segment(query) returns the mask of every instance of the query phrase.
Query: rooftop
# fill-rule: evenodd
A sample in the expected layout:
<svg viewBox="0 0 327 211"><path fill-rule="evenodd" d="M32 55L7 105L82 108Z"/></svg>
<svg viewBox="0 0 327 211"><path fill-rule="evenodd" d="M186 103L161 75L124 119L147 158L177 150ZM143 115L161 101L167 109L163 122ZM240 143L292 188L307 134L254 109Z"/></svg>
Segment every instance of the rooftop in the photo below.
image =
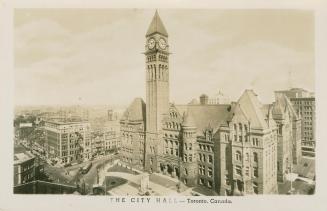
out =
<svg viewBox="0 0 327 211"><path fill-rule="evenodd" d="M19 164L35 158L35 156L30 153L31 152L25 151L27 152L19 153L14 154L14 164Z"/></svg>

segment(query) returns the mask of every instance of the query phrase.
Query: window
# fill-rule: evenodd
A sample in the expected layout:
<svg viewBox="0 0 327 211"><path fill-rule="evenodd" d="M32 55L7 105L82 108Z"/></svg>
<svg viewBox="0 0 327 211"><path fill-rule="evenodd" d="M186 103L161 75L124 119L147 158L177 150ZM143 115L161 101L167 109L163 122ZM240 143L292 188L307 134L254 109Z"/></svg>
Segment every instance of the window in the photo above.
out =
<svg viewBox="0 0 327 211"><path fill-rule="evenodd" d="M187 154L184 154L184 162L187 162Z"/></svg>
<svg viewBox="0 0 327 211"><path fill-rule="evenodd" d="M258 155L255 151L253 154L253 160L254 162L258 162Z"/></svg>
<svg viewBox="0 0 327 211"><path fill-rule="evenodd" d="M192 162L192 157L193 157L191 153L189 156L189 162Z"/></svg>
<svg viewBox="0 0 327 211"><path fill-rule="evenodd" d="M212 155L208 155L208 162L211 163L213 162L213 158Z"/></svg>
<svg viewBox="0 0 327 211"><path fill-rule="evenodd" d="M253 173L254 177L258 177L258 168L256 167L253 168Z"/></svg>
<svg viewBox="0 0 327 211"><path fill-rule="evenodd" d="M200 152L199 156L199 160L202 161L202 154Z"/></svg>
<svg viewBox="0 0 327 211"><path fill-rule="evenodd" d="M201 165L199 165L199 174L201 175L205 175L205 166Z"/></svg>
<svg viewBox="0 0 327 211"><path fill-rule="evenodd" d="M255 194L258 194L258 184L255 182L253 182L253 189Z"/></svg>
<svg viewBox="0 0 327 211"><path fill-rule="evenodd" d="M189 150L192 150L192 144L190 142L189 146Z"/></svg>
<svg viewBox="0 0 327 211"><path fill-rule="evenodd" d="M202 178L199 179L199 184L202 185L204 184L204 179Z"/></svg>
<svg viewBox="0 0 327 211"><path fill-rule="evenodd" d="M213 173L212 171L212 167L208 167L208 176L211 177L212 177Z"/></svg>
<svg viewBox="0 0 327 211"><path fill-rule="evenodd" d="M241 153L240 151L236 151L236 159L237 161L241 161L242 158Z"/></svg>
<svg viewBox="0 0 327 211"><path fill-rule="evenodd" d="M236 174L240 176L242 176L242 170L241 166L236 166L235 171L236 169Z"/></svg>
<svg viewBox="0 0 327 211"><path fill-rule="evenodd" d="M212 181L208 181L207 186L210 188L212 188Z"/></svg>
<svg viewBox="0 0 327 211"><path fill-rule="evenodd" d="M184 170L184 174L187 175L188 175L188 172L186 168Z"/></svg>

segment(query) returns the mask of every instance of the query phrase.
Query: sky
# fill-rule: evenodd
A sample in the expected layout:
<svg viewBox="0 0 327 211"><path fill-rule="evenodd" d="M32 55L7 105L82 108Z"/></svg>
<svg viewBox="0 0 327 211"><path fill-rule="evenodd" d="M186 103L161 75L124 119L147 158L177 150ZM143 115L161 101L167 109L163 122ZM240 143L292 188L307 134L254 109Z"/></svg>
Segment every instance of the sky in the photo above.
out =
<svg viewBox="0 0 327 211"><path fill-rule="evenodd" d="M143 53L145 49L145 34L154 14L155 10L149 9L16 9L14 22L15 32L15 105L54 105L89 104L128 105L136 97L142 97L145 101L145 58ZM220 91L233 100L237 100L245 89L253 89L263 103L273 102L274 91L298 86L314 92L314 16L312 12L303 10L224 10L158 9L159 14L169 34L170 62L170 101L179 104L185 104L204 93L212 96Z"/></svg>

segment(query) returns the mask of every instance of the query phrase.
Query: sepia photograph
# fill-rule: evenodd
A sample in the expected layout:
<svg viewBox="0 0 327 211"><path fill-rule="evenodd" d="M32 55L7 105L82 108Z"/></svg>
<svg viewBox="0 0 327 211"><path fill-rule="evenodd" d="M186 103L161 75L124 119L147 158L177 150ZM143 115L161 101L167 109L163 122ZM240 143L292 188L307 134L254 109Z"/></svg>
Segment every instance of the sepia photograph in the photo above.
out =
<svg viewBox="0 0 327 211"><path fill-rule="evenodd" d="M327 152L327 134L325 129L327 113L326 71L327 67L327 0L276 0L272 1L252 0L151 1L143 0L94 0L90 1L72 0L0 0L0 211L118 210L167 211L219 210L256 211L269 210L326 211L327 171L325 167Z"/></svg>
<svg viewBox="0 0 327 211"><path fill-rule="evenodd" d="M316 180L315 161L316 156L315 115L315 16L312 10L280 9L96 9L88 8L19 8L14 10L14 118L12 124L14 128L13 185L13 194L59 194L125 196L236 196L259 195L315 195Z"/></svg>

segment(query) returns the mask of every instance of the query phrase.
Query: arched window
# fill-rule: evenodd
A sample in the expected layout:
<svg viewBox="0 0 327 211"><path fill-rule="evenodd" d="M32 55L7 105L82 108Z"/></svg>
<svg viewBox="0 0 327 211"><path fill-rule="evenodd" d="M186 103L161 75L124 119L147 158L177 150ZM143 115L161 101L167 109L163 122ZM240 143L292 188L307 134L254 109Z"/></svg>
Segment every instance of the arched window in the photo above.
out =
<svg viewBox="0 0 327 211"><path fill-rule="evenodd" d="M237 126L238 125L234 124L234 129L235 133L237 129Z"/></svg>
<svg viewBox="0 0 327 211"><path fill-rule="evenodd" d="M239 129L241 133L242 131L242 125L243 124L239 123Z"/></svg>
<svg viewBox="0 0 327 211"><path fill-rule="evenodd" d="M241 161L242 160L242 156L240 151L236 151L236 159L237 161Z"/></svg>

